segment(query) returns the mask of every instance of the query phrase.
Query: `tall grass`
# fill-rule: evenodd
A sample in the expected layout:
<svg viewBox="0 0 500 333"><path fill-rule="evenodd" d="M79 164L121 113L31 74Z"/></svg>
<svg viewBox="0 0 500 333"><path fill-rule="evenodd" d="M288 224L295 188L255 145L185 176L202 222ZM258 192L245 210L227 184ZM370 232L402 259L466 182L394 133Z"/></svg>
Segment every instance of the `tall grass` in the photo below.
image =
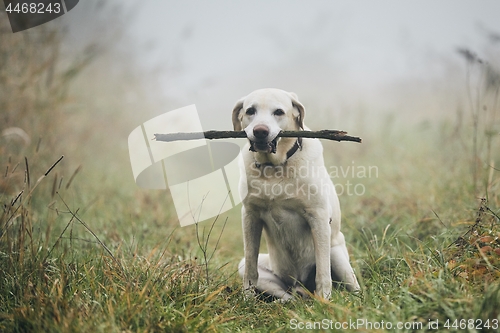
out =
<svg viewBox="0 0 500 333"><path fill-rule="evenodd" d="M450 331L462 331L452 322L463 319L498 320L500 256L498 138L491 134L499 129L498 93L488 100L489 120L476 123L464 120L457 132L455 124L447 121L430 125L398 125L387 120L366 135L356 132L366 140L360 147L325 143L327 166L336 163L378 166L378 177L350 179L364 185L367 191L361 196L342 196L343 228L363 292L359 295L335 291L330 302L313 298L281 304L243 297L236 266L242 255L242 236L238 209L220 216L212 225L178 228L169 193L137 190L127 169L127 151L122 147L128 127L114 123L119 129L110 135L86 121L87 95L73 88L97 83L85 80L85 70L92 70L92 57L69 66L59 61L60 36L50 24L29 34L9 34L5 22L1 22L0 55L5 61L0 62L0 130L19 128L23 130L3 132L0 142L0 332L284 332L301 327L317 328L323 331L346 331L356 322L358 331L388 331L387 322L394 326L391 331L410 332L427 329L438 320L441 328L449 319ZM111 107L108 112L114 119L125 106L117 100L93 105ZM471 163L478 163L477 182L471 182ZM395 329L397 322L407 323L406 327Z"/></svg>

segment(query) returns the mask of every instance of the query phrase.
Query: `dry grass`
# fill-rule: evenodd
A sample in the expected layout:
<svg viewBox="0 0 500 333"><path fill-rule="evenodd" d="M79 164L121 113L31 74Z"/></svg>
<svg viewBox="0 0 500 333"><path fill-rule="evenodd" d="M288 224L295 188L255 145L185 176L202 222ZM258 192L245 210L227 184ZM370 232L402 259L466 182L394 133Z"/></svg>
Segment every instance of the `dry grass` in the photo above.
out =
<svg viewBox="0 0 500 333"><path fill-rule="evenodd" d="M361 196L341 196L344 218L343 225L354 265L363 287L362 295L334 292L331 303L314 299L286 304L268 303L243 297L235 266L243 254L239 213L235 210L221 216L211 230L209 224L178 228L169 193L136 189L129 169L124 135L114 141L103 131L95 131L95 123L85 121L88 110L87 95L67 86L73 82L78 87L91 85L84 73L86 60L69 65L58 60L60 37L48 26L29 35L7 33L5 22L0 22L0 130L16 126L27 132L31 142L23 140L22 133L0 137L0 331L4 332L260 332L290 331L297 323L321 324L324 331L337 331L335 324L363 319L372 323L397 322L421 323L425 329L430 322L463 319L499 320L500 222L498 218L500 203L499 141L490 132L499 129L498 105L493 97L486 99L489 121L478 119L477 132L468 122L456 123L445 121L427 126L399 125L386 121L369 133L358 133L365 141L360 147L326 143L327 165L378 166L378 177L364 178L347 176L336 181L350 180L363 185L367 191ZM97 99L92 106L106 105L108 116L98 116L99 121L111 117L121 134L134 127L116 120L126 107L119 99L103 102ZM358 331L373 331L363 325ZM398 331L416 331L415 327ZM64 159L54 164L64 154Z"/></svg>

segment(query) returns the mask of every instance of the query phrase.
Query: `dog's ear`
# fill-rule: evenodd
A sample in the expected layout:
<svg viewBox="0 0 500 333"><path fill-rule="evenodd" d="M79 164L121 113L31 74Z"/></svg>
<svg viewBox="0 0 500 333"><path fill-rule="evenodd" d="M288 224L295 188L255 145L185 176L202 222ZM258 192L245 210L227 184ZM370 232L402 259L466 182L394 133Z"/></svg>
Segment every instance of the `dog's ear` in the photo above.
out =
<svg viewBox="0 0 500 333"><path fill-rule="evenodd" d="M299 113L298 115L295 119L299 128L304 130L304 124L305 110L304 106L300 103L296 94L292 92L288 93L291 99L293 107L297 109Z"/></svg>
<svg viewBox="0 0 500 333"><path fill-rule="evenodd" d="M237 102L233 109L232 114L232 119L234 131L241 131L242 129L241 122L239 118L239 116L240 112L243 107L244 99L246 98L243 98L238 101Z"/></svg>

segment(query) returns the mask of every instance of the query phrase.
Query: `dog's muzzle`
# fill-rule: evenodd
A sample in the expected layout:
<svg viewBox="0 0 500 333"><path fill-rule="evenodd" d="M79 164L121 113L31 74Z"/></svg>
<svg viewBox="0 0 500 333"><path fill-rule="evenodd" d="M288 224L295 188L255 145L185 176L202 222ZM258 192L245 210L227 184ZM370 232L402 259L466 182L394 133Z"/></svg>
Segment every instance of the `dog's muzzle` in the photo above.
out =
<svg viewBox="0 0 500 333"><path fill-rule="evenodd" d="M250 151L257 152L276 153L276 150L278 138L277 136L276 138L269 142L261 142L249 140L250 142Z"/></svg>
<svg viewBox="0 0 500 333"><path fill-rule="evenodd" d="M251 140L249 135L250 147L250 151L259 152L272 153L276 153L276 149L277 143L278 138L276 136L273 140L269 141L270 131L269 127L263 124L259 124L252 128L253 136Z"/></svg>

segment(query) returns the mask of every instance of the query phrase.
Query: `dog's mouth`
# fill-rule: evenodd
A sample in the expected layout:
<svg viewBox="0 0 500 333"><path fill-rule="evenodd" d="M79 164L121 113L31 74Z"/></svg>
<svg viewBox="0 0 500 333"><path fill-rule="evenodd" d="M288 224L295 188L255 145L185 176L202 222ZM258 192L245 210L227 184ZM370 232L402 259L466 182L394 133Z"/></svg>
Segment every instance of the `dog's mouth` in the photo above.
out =
<svg viewBox="0 0 500 333"><path fill-rule="evenodd" d="M272 153L276 153L276 149L277 145L278 137L277 137L272 140L273 141L265 142L253 141L249 140L250 142L250 149L248 150L255 152Z"/></svg>

